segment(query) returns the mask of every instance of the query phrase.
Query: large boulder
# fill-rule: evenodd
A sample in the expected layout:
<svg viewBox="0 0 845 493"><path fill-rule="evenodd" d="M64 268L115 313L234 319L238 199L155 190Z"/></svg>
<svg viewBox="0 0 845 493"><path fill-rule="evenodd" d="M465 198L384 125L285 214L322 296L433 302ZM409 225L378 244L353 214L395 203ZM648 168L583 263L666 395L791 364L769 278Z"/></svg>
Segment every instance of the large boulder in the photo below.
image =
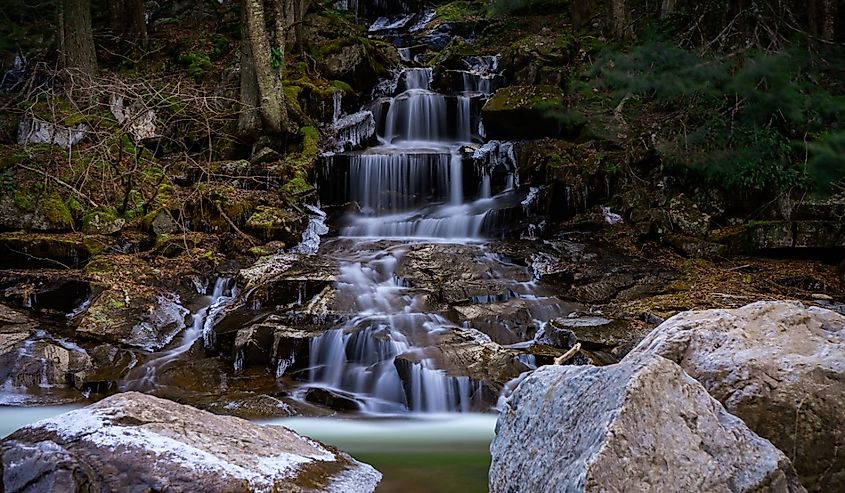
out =
<svg viewBox="0 0 845 493"><path fill-rule="evenodd" d="M496 437L491 447L490 491L494 493L545 492L663 491L804 492L788 459L768 441L755 434L739 419L730 414L675 363L655 355L642 355L607 367L575 366L544 366L525 379L506 402L496 427Z"/></svg>
<svg viewBox="0 0 845 493"><path fill-rule="evenodd" d="M347 455L301 436L283 427L257 425L239 418L218 416L188 406L133 392L113 396L93 405L22 428L1 442L3 484L6 492L103 491L203 491L208 492L263 491L307 492L318 491L373 492L382 475L370 466L356 461Z"/></svg>
<svg viewBox="0 0 845 493"><path fill-rule="evenodd" d="M814 307L806 308L799 302L758 302L735 310L712 310L681 313L659 326L634 349L630 354L654 353L677 362L687 373L698 381L733 414L743 419L756 433L770 440L791 458L804 485L811 491L845 491L845 428L841 425L845 420L845 317L829 310Z"/></svg>

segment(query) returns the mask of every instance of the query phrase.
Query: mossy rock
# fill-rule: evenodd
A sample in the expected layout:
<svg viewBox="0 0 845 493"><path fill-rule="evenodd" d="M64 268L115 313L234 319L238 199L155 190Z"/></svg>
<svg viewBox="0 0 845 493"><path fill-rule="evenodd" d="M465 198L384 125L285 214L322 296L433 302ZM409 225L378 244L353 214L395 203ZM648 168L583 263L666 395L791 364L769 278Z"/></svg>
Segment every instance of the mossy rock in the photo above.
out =
<svg viewBox="0 0 845 493"><path fill-rule="evenodd" d="M482 108L482 112L485 130L489 138L510 140L535 139L546 137L559 137L576 138L584 126L585 120L567 109L565 102L565 94L559 87L547 85L537 86L511 86L498 90Z"/></svg>
<svg viewBox="0 0 845 493"><path fill-rule="evenodd" d="M251 234L265 241L280 241L289 246L297 244L301 239L302 234L307 226L308 220L307 215L297 212L273 207L259 206L254 213L250 216L245 225L245 230Z"/></svg>
<svg viewBox="0 0 845 493"><path fill-rule="evenodd" d="M93 256L107 248L113 242L110 237L95 235L85 235L77 233L57 234L13 232L0 234L0 266L7 268L27 267L68 268L73 268L82 266Z"/></svg>
<svg viewBox="0 0 845 493"><path fill-rule="evenodd" d="M86 214L83 218L83 232L90 234L97 234L108 235L116 233L123 229L126 223L125 219L119 217L117 211L113 208L102 208Z"/></svg>

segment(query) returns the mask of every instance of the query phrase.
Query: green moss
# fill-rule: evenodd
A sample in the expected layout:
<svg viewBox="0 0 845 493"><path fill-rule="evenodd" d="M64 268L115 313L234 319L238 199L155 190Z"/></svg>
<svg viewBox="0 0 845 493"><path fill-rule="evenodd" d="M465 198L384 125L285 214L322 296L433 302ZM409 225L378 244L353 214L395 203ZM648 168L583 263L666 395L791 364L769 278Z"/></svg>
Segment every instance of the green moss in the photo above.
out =
<svg viewBox="0 0 845 493"><path fill-rule="evenodd" d="M282 192L287 195L297 195L302 194L309 191L313 188L307 181L303 173L296 176L283 185L281 189Z"/></svg>
<svg viewBox="0 0 845 493"><path fill-rule="evenodd" d="M17 188L12 194L12 198L15 205L20 209L24 211L31 212L35 210L36 204L36 199L29 190Z"/></svg>
<svg viewBox="0 0 845 493"><path fill-rule="evenodd" d="M296 113L300 114L304 113L298 100L299 95L302 91L302 87L294 85L285 84L283 91L284 91L285 98L286 102L289 107L293 108Z"/></svg>
<svg viewBox="0 0 845 493"><path fill-rule="evenodd" d="M43 199L38 207L38 211L46 217L50 223L58 227L69 228L73 227L73 219L71 211L67 204L61 197L56 194L51 194Z"/></svg>
<svg viewBox="0 0 845 493"><path fill-rule="evenodd" d="M474 19L482 13L478 3L460 0L447 3L436 8L436 18L445 22L457 22Z"/></svg>
<svg viewBox="0 0 845 493"><path fill-rule="evenodd" d="M83 220L83 229L87 231L97 228L92 228L93 223L101 224L108 224L112 223L118 219L119 215L116 209L112 207L101 207L84 215Z"/></svg>
<svg viewBox="0 0 845 493"><path fill-rule="evenodd" d="M533 85L529 86L511 86L498 90L490 100L485 104L485 111L501 111L519 109L532 109L549 110L564 107L564 99L565 95L561 89L555 86L545 85Z"/></svg>
<svg viewBox="0 0 845 493"><path fill-rule="evenodd" d="M345 94L353 94L355 92L349 84L343 81L339 80L334 80L330 83L332 87L339 90Z"/></svg>
<svg viewBox="0 0 845 493"><path fill-rule="evenodd" d="M267 247L262 245L263 246L256 246L249 249L250 254L256 257L268 256L276 253L276 250Z"/></svg>

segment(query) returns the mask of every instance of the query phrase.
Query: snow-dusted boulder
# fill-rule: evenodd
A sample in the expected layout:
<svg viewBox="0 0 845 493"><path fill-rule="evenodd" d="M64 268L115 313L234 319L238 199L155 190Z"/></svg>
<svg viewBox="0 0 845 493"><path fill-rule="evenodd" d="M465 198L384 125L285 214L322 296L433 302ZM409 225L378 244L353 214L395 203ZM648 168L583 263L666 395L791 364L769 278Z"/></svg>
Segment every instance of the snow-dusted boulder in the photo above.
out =
<svg viewBox="0 0 845 493"><path fill-rule="evenodd" d="M239 418L216 415L155 397L129 392L110 397L96 404L39 422L19 430L0 442L3 482L6 493L76 491L268 492L281 491L295 493L320 492L368 493L373 491L382 476L372 467L282 427L257 425Z"/></svg>
<svg viewBox="0 0 845 493"><path fill-rule="evenodd" d="M757 302L738 309L684 312L668 320L655 329L631 352L632 356L645 353L657 354L676 362L692 377L699 381L731 413L743 419L748 426L761 436L770 440L791 459L804 485L811 491L845 491L845 345L845 317L832 311L814 307L807 308L798 302Z"/></svg>
<svg viewBox="0 0 845 493"><path fill-rule="evenodd" d="M660 356L644 354L611 366L547 366L540 368L523 381L505 403L496 427L496 437L491 447L490 492L495 493L574 492L804 492L787 457L768 441L755 434L738 418L730 414L676 364Z"/></svg>

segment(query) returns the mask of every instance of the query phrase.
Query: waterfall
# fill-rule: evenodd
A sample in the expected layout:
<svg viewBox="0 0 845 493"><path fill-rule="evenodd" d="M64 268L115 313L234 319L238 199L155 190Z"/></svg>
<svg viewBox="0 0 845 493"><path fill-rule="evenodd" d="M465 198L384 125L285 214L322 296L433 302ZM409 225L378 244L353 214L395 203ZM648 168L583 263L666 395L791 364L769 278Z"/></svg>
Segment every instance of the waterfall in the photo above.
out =
<svg viewBox="0 0 845 493"><path fill-rule="evenodd" d="M320 199L338 206L353 201L358 207L340 219L339 235L360 250L353 259L342 261L336 283L339 299L352 300L354 315L337 327L309 340L307 368L299 372L306 381L303 397L314 387L354 400L365 413L422 412L468 412L483 404L482 383L467 376L465 368L454 368L440 346L444 334L472 330L455 326L439 314L426 311L427 299L396 276L409 241L477 242L513 220L515 212L522 214L521 197L515 197L518 185L515 155L511 143L493 141L477 148L472 139L481 134L479 109L492 90L498 67L494 56L468 60L463 77L440 79L431 68L406 68L374 89L374 101L367 109L372 118L379 145L358 151L340 150L323 160ZM412 21L408 16L380 18L370 28L371 32L406 29ZM396 246L383 250L366 240L391 239ZM446 79L460 85L452 93L437 92ZM415 22L430 22L433 14L426 13ZM404 60L412 58L410 49L399 51ZM280 362L283 374L290 363Z"/></svg>

